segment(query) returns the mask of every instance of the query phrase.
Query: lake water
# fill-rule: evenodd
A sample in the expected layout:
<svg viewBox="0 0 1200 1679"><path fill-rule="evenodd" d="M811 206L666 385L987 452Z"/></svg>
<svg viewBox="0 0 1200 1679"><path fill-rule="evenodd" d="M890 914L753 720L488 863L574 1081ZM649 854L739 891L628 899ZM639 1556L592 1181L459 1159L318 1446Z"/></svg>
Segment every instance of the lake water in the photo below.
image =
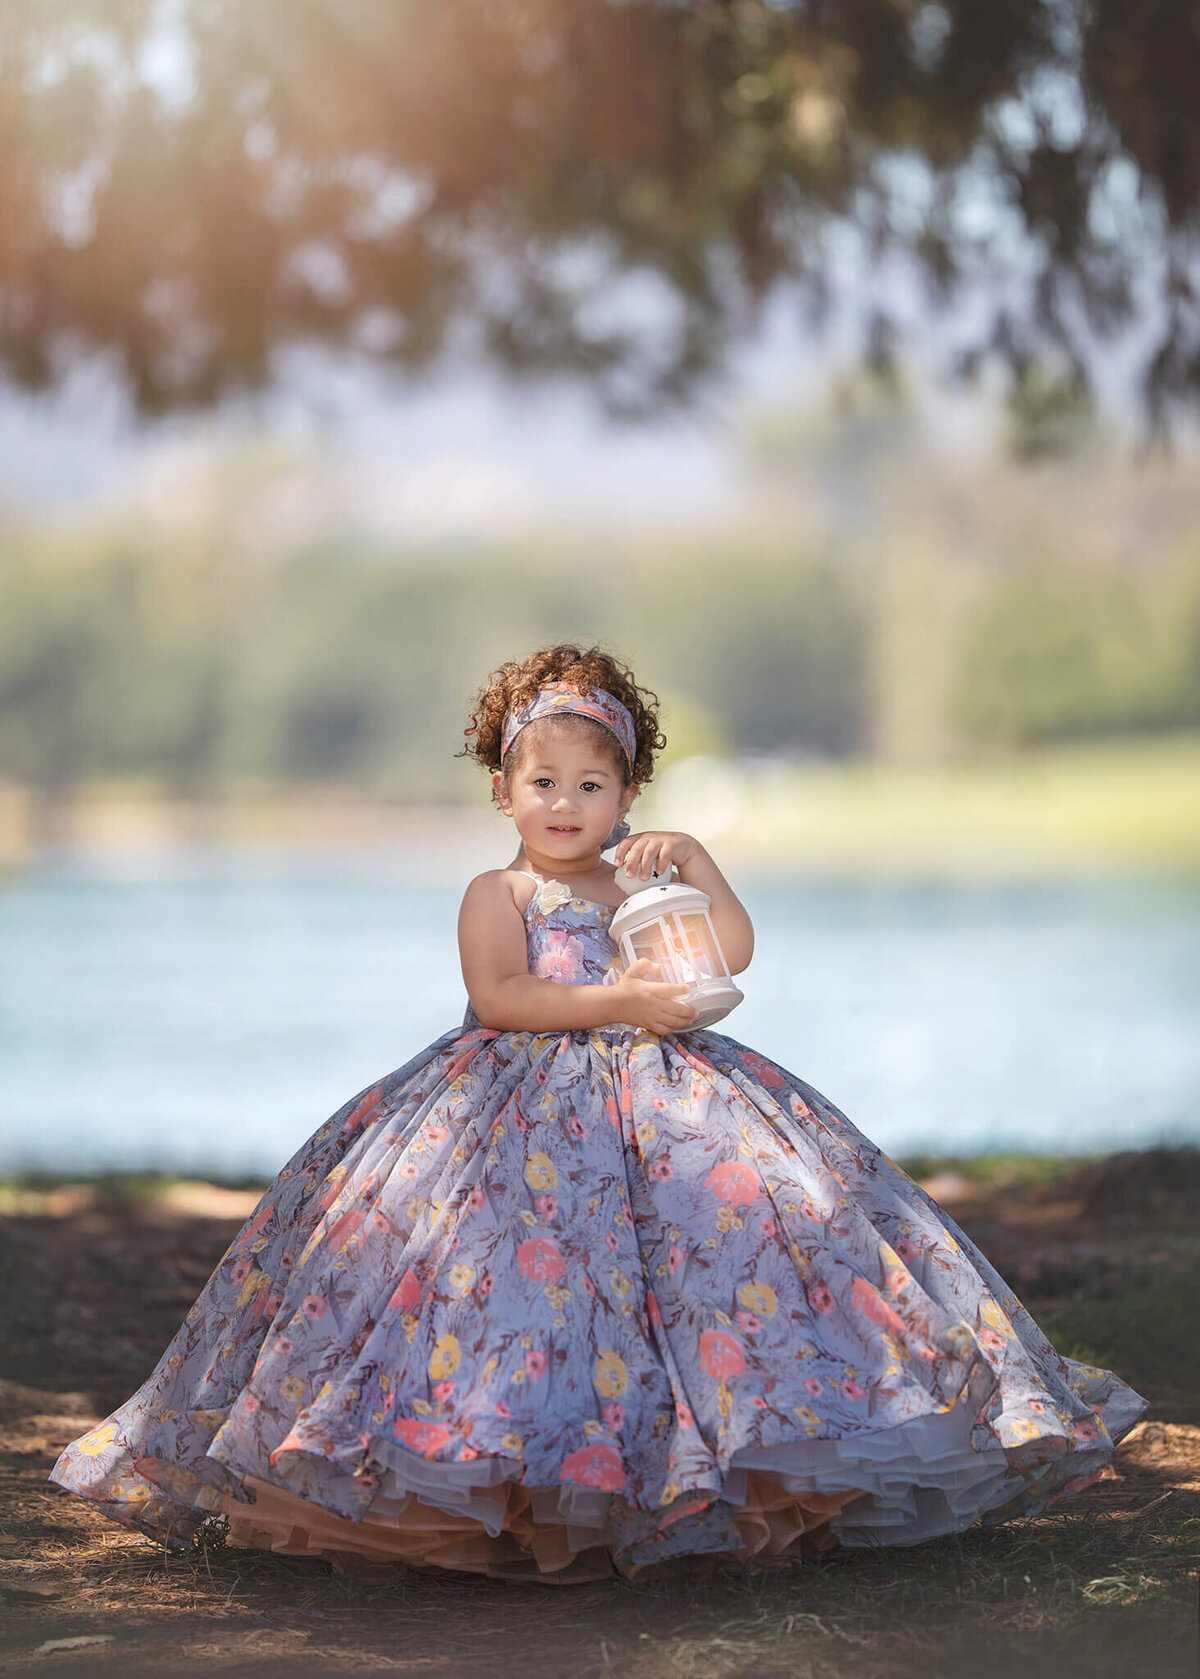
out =
<svg viewBox="0 0 1200 1679"><path fill-rule="evenodd" d="M466 999L457 958L456 923L461 884L414 883L368 858L323 861L194 854L151 866L116 867L53 857L0 888L0 1169L136 1167L270 1175L346 1099L461 1021ZM739 980L747 1000L717 1028L801 1074L889 1152L971 1153L998 1148L1079 1152L1200 1139L1200 883L1122 880L988 885L756 880L736 882L756 926L756 958Z"/></svg>

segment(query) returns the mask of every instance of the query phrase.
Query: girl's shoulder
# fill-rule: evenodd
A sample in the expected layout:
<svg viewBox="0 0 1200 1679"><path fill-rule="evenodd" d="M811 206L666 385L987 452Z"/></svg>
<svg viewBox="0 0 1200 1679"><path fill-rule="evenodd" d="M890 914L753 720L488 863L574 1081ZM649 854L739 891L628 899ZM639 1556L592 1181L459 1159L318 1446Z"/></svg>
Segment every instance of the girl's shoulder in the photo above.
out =
<svg viewBox="0 0 1200 1679"><path fill-rule="evenodd" d="M487 869L474 877L468 884L464 893L462 907L464 911L475 908L486 909L503 908L510 904L522 916L540 886L531 874L516 868Z"/></svg>

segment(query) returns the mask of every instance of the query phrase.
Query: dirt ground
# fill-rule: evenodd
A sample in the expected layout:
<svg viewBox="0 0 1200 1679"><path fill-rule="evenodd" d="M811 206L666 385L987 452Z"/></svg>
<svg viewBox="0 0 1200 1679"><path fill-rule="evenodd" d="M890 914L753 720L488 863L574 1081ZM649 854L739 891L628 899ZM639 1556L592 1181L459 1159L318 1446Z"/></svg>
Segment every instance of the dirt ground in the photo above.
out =
<svg viewBox="0 0 1200 1679"><path fill-rule="evenodd" d="M550 1588L384 1565L341 1573L326 1562L224 1548L218 1535L182 1555L120 1528L45 1479L60 1449L140 1386L258 1196L253 1189L106 1182L6 1190L0 1229L0 1671L43 1674L330 1675L373 1673L602 1676L621 1671L652 1679L693 1679L748 1674L805 1679L950 1679L1051 1674L1194 1676L1197 1670L1197 1577L1200 1559L1200 1151L1152 1150L1041 1174L949 1163L922 1181L985 1251L1062 1351L1114 1368L1152 1401L1147 1417L1119 1447L1114 1473L1049 1514L895 1551L834 1551L815 1561L770 1560L743 1566L703 1558L665 1564L632 1580Z"/></svg>

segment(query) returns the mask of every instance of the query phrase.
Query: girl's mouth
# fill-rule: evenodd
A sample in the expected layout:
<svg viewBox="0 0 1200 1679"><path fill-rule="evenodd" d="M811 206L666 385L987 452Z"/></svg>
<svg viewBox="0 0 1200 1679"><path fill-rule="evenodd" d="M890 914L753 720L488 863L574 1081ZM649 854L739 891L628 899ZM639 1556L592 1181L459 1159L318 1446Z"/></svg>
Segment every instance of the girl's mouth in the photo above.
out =
<svg viewBox="0 0 1200 1679"><path fill-rule="evenodd" d="M573 826L552 826L549 831L569 834L581 831L579 827Z"/></svg>

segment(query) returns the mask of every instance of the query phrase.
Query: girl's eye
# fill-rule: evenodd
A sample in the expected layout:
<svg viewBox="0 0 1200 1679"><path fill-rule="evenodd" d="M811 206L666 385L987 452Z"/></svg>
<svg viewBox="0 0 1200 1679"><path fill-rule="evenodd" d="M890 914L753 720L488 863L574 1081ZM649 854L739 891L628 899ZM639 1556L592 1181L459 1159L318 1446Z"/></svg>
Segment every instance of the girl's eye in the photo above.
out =
<svg viewBox="0 0 1200 1679"><path fill-rule="evenodd" d="M546 777L535 778L535 785L549 784L552 778ZM589 780L581 785L587 788L594 788L599 791L599 784Z"/></svg>

